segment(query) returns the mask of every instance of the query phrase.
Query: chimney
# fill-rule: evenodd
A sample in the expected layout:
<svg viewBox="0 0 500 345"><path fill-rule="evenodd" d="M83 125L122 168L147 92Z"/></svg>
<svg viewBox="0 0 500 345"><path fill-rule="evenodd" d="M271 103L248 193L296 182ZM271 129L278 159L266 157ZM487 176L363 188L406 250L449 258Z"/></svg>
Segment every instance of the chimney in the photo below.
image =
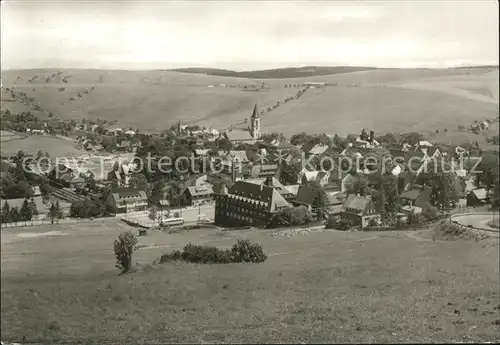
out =
<svg viewBox="0 0 500 345"><path fill-rule="evenodd" d="M373 143L374 137L374 132L372 129L370 132L370 143Z"/></svg>
<svg viewBox="0 0 500 345"><path fill-rule="evenodd" d="M267 176L265 181L264 184L264 185L268 186L272 186L273 182L273 177L271 176Z"/></svg>

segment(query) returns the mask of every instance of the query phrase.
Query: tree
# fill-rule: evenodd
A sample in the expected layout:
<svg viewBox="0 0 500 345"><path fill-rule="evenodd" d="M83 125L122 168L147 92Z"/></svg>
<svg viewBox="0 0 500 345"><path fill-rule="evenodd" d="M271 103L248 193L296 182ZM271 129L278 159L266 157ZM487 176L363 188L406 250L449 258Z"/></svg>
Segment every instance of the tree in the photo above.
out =
<svg viewBox="0 0 500 345"><path fill-rule="evenodd" d="M390 175L392 176L383 176L382 181L382 192L384 200L384 210L385 214L394 214L398 212L399 206L399 198L397 184L398 182L397 177Z"/></svg>
<svg viewBox="0 0 500 345"><path fill-rule="evenodd" d="M157 219L157 212L156 207L151 207L151 208L148 215L151 220L154 221Z"/></svg>
<svg viewBox="0 0 500 345"><path fill-rule="evenodd" d="M120 270L122 274L128 272L132 265L132 255L138 242L136 236L129 231L121 233L118 237L114 242L114 251L117 262L115 266Z"/></svg>
<svg viewBox="0 0 500 345"><path fill-rule="evenodd" d="M51 224L54 224L54 220L56 220L58 218L57 215L58 214L56 206L52 203L49 209L48 216L51 222Z"/></svg>
<svg viewBox="0 0 500 345"><path fill-rule="evenodd" d="M62 211L60 207L59 200L57 200L55 205L56 215L57 218L60 219L64 218L63 212Z"/></svg>
<svg viewBox="0 0 500 345"><path fill-rule="evenodd" d="M33 198L31 198L30 203L29 205L33 216L34 216L38 215L38 211L37 206Z"/></svg>
<svg viewBox="0 0 500 345"><path fill-rule="evenodd" d="M2 209L1 215L2 215L1 221L2 223L6 223L10 222L10 208L9 204L5 201L3 206Z"/></svg>
<svg viewBox="0 0 500 345"><path fill-rule="evenodd" d="M19 212L17 207L14 207L10 209L9 216L9 221L12 222L18 222L20 219Z"/></svg>
<svg viewBox="0 0 500 345"><path fill-rule="evenodd" d="M88 199L71 203L70 212L70 216L76 218L87 218L96 217L104 213L104 207L103 207Z"/></svg>
<svg viewBox="0 0 500 345"><path fill-rule="evenodd" d="M328 204L328 199L326 193L322 187L316 181L312 186L317 192L314 198L311 206L313 211L316 215L317 221L322 220L326 218L328 214L327 208Z"/></svg>
<svg viewBox="0 0 500 345"><path fill-rule="evenodd" d="M19 214L21 222L22 221L30 221L32 218L32 210L28 201L28 199L25 199L20 210L20 214Z"/></svg>

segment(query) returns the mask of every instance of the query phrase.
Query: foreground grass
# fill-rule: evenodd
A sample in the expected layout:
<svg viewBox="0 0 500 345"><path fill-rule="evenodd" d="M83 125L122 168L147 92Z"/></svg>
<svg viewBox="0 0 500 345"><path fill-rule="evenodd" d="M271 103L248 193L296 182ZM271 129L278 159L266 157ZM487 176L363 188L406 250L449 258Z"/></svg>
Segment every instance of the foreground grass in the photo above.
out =
<svg viewBox="0 0 500 345"><path fill-rule="evenodd" d="M154 343L201 342L403 342L492 341L498 340L499 299L498 240L441 242L411 239L404 233L350 233L328 232L290 238L272 238L265 231L242 234L261 243L270 257L262 264L198 265L181 263L149 266L141 262L142 269L132 274L117 277L113 269L98 271L78 269L79 275L72 273L73 260L66 258L52 273L50 267L45 268L43 275L19 275L12 269L2 274L1 332L4 341L67 343L87 340L94 343L116 342L121 343L142 340ZM85 258L91 268L98 264L112 266L97 253L90 252L76 257L80 261ZM169 235L172 243L180 243L181 236L195 237L194 233ZM77 241L65 236L64 241ZM38 241L51 242L46 238ZM66 271L60 269L65 263Z"/></svg>

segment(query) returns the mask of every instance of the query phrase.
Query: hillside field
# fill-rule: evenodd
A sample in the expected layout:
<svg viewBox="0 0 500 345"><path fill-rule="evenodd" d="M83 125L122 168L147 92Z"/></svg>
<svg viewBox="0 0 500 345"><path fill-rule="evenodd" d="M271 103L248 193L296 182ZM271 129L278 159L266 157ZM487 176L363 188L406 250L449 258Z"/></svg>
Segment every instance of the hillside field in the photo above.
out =
<svg viewBox="0 0 500 345"><path fill-rule="evenodd" d="M271 231L258 230L225 232L214 229L203 229L174 234L151 231L148 237L139 237L140 246L133 259L137 272L118 277L114 267L113 240L119 232L127 229L126 225L111 220L21 229L2 229L1 244L2 283L1 328L3 341L51 343L127 343L141 341L148 343L248 343L305 342L309 343L440 342L473 342L498 341L499 299L498 237L479 241L434 241L423 232L350 232L328 231L293 237L271 237ZM261 243L269 259L261 264L198 265L190 264L151 264L164 252L179 249L189 242L229 248L239 237Z"/></svg>
<svg viewBox="0 0 500 345"><path fill-rule="evenodd" d="M281 102L281 106L266 114L262 121L262 129L266 132L279 131L288 135L301 131L335 133L343 135L359 131L361 127L373 128L377 133L414 131L433 132L437 128L456 131L459 124L467 127L474 122L498 117L498 67L447 69L396 69L360 71L312 77L261 80L165 71L125 71L63 70L64 77L57 76L47 81L46 77L52 76L58 71L52 70L4 71L4 87L14 87L27 93L36 99L40 106L62 118L79 118L118 120L118 126L138 128L147 131L159 131L180 120L185 124L197 124L224 129L249 117L256 102L262 108ZM331 84L324 89L309 89L302 98L284 104L284 99L295 94L298 89L285 87L290 84L301 84L306 81L319 81ZM256 92L244 91L244 85L260 85L261 81L265 83L266 91ZM93 87L92 92L84 93ZM79 91L82 97L76 97ZM36 75L36 79L28 83Z"/></svg>

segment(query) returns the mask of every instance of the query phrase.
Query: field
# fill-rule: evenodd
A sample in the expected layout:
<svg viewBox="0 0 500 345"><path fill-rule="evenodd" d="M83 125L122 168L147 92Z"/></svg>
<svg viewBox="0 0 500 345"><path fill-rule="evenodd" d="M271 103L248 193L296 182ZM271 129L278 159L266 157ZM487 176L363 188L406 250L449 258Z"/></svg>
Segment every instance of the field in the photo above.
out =
<svg viewBox="0 0 500 345"><path fill-rule="evenodd" d="M83 150L77 149L74 145L73 141L46 135L21 135L9 133L2 131L1 136L1 147L0 151L2 156L11 156L16 154L20 150L24 151L27 154L35 154L39 149L49 153L51 157L78 157L86 152Z"/></svg>
<svg viewBox="0 0 500 345"><path fill-rule="evenodd" d="M120 71L70 70L64 71L68 83L62 83L60 76L45 83L45 77L57 72L49 70L4 71L4 87L14 86L34 97L43 108L63 118L81 118L117 120L121 127L137 127L143 130L161 130L180 120L185 124L198 124L224 129L249 117L255 102L262 108L281 102L281 106L265 115L262 121L263 132L279 131L289 135L301 131L336 133L342 135L358 131L363 127L373 128L377 133L408 131L434 132L436 128L457 132L458 124L468 127L475 120L481 121L498 117L498 68L485 67L464 69L406 69L372 70L311 77L283 79L248 79L164 71ZM284 99L295 94L297 88L284 88L289 84L300 84L306 81L321 81L333 84L325 89L311 89L300 99L284 104ZM269 91L257 92L243 91L243 86L259 84L262 80L270 87ZM31 83L26 82L34 75L40 76ZM92 87L93 91L83 94ZM83 97L76 97L79 91ZM22 79L14 81L18 75ZM70 102L69 97L76 98Z"/></svg>
<svg viewBox="0 0 500 345"><path fill-rule="evenodd" d="M1 242L2 246L1 327L3 341L65 343L146 342L157 343L314 342L321 343L344 342L407 342L498 341L499 297L498 238L479 241L432 241L427 232L348 232L328 231L293 237L271 237L269 231L245 231L223 232L216 229L203 229L168 235L158 231L140 239L140 248L134 255L137 272L117 277L112 250L113 238L127 227L110 219L103 222L2 231ZM229 247L237 238L246 238L261 243L269 258L262 264L197 265L189 264L150 265L161 253L182 247L189 242Z"/></svg>

